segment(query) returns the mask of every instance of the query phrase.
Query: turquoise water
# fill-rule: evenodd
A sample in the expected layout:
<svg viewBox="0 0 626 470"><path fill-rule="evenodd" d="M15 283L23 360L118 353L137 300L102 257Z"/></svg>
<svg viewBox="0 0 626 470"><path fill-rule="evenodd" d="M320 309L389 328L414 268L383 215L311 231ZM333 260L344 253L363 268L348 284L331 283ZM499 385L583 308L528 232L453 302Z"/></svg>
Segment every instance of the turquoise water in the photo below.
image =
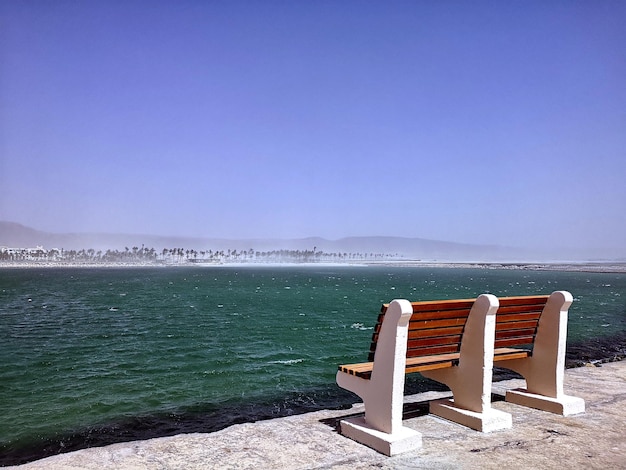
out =
<svg viewBox="0 0 626 470"><path fill-rule="evenodd" d="M626 328L626 274L611 274L444 268L310 266L302 267L236 267L55 269L0 269L0 457L48 453L128 439L190 431L209 431L238 422L345 404L354 400L334 384L337 364L364 360L380 304L398 298L417 300L474 297L486 291L502 296L546 293L568 289L576 299L570 309L569 344L623 332Z"/></svg>

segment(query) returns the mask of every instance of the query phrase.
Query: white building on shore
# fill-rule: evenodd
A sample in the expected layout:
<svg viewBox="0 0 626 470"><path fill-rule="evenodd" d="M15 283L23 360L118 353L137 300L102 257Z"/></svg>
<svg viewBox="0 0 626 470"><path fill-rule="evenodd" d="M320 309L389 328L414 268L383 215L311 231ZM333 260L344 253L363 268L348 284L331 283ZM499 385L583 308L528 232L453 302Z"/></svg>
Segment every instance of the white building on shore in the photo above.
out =
<svg viewBox="0 0 626 470"><path fill-rule="evenodd" d="M4 246L0 246L0 259L5 260L40 260L43 258L49 258L56 259L62 251L58 249L47 250L42 246L37 246L33 248L15 248Z"/></svg>

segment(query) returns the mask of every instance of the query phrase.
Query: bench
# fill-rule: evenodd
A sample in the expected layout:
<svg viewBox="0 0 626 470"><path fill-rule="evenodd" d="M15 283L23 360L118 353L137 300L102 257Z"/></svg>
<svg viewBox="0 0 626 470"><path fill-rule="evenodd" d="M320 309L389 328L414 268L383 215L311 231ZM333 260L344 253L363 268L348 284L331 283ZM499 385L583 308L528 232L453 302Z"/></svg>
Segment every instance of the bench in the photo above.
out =
<svg viewBox="0 0 626 470"><path fill-rule="evenodd" d="M585 404L583 399L566 395L563 388L567 330L568 310L573 301L572 295L566 291L555 291L551 295L537 296L507 297L499 299L500 306L497 312L494 357L495 365L516 371L526 379L526 388L506 391L506 400L513 403L559 414L565 416L585 412ZM512 347L518 348L518 356L515 357L500 351L508 351Z"/></svg>
<svg viewBox="0 0 626 470"><path fill-rule="evenodd" d="M454 400L439 400L430 404L431 413L485 432L512 427L511 415L491 408L491 387L494 339L498 298L489 294L484 294L475 299L412 302L405 300L395 300L383 306L374 330L368 361L360 364L340 365L336 378L338 385L358 395L365 404L365 416L343 420L340 424L342 434L388 455L392 455L421 447L421 433L401 425L405 374L416 372L445 384L452 390ZM512 349L503 354L512 359L518 357L519 351Z"/></svg>
<svg viewBox="0 0 626 470"><path fill-rule="evenodd" d="M365 406L365 416L341 421L341 433L388 455L421 447L421 434L402 425L402 411L405 374L419 372L426 377L446 384L453 392L453 398L430 402L430 413L484 432L510 428L512 424L511 415L491 408L491 387L493 364L516 371L526 378L528 388L506 391L506 399L510 402L567 415L584 411L584 400L563 394L563 385L567 313L573 297L568 292L558 291L550 295L497 298L487 293L473 299L412 302L398 299L382 307L374 330L367 363L340 365L337 374L338 385L360 396Z"/></svg>

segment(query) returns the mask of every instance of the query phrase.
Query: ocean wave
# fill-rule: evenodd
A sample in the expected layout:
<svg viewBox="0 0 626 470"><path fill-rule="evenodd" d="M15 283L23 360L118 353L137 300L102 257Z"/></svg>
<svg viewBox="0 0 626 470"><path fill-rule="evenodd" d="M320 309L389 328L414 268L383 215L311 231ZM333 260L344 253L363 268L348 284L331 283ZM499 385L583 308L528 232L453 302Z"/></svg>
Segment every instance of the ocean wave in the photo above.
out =
<svg viewBox="0 0 626 470"><path fill-rule="evenodd" d="M268 364L282 364L289 365L303 362L305 360L301 358L297 358L299 359L279 360L277 360L269 361Z"/></svg>

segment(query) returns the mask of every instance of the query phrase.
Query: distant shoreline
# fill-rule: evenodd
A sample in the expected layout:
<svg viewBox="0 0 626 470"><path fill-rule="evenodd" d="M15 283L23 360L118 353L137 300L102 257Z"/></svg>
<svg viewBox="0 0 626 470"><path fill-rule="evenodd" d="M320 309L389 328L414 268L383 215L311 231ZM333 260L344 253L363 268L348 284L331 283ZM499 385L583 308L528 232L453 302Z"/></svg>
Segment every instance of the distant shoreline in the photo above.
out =
<svg viewBox="0 0 626 470"><path fill-rule="evenodd" d="M346 267L365 266L451 268L497 269L516 270L547 271L583 272L598 273L626 273L626 262L445 262L410 260L393 260L377 261L365 260L361 261L352 260L348 262L331 263L327 262L277 263L246 262L204 263L183 262L179 263L127 262L83 263L75 262L53 262L49 261L41 262L32 261L16 262L0 261L0 269L65 268L166 268L187 267L235 267L239 268L256 267Z"/></svg>
<svg viewBox="0 0 626 470"><path fill-rule="evenodd" d="M541 262L436 262L402 261L397 262L388 261L380 263L365 263L369 265L380 265L406 267L425 267L466 268L497 269L518 270L551 271L586 272L607 273L626 273L626 262Z"/></svg>

